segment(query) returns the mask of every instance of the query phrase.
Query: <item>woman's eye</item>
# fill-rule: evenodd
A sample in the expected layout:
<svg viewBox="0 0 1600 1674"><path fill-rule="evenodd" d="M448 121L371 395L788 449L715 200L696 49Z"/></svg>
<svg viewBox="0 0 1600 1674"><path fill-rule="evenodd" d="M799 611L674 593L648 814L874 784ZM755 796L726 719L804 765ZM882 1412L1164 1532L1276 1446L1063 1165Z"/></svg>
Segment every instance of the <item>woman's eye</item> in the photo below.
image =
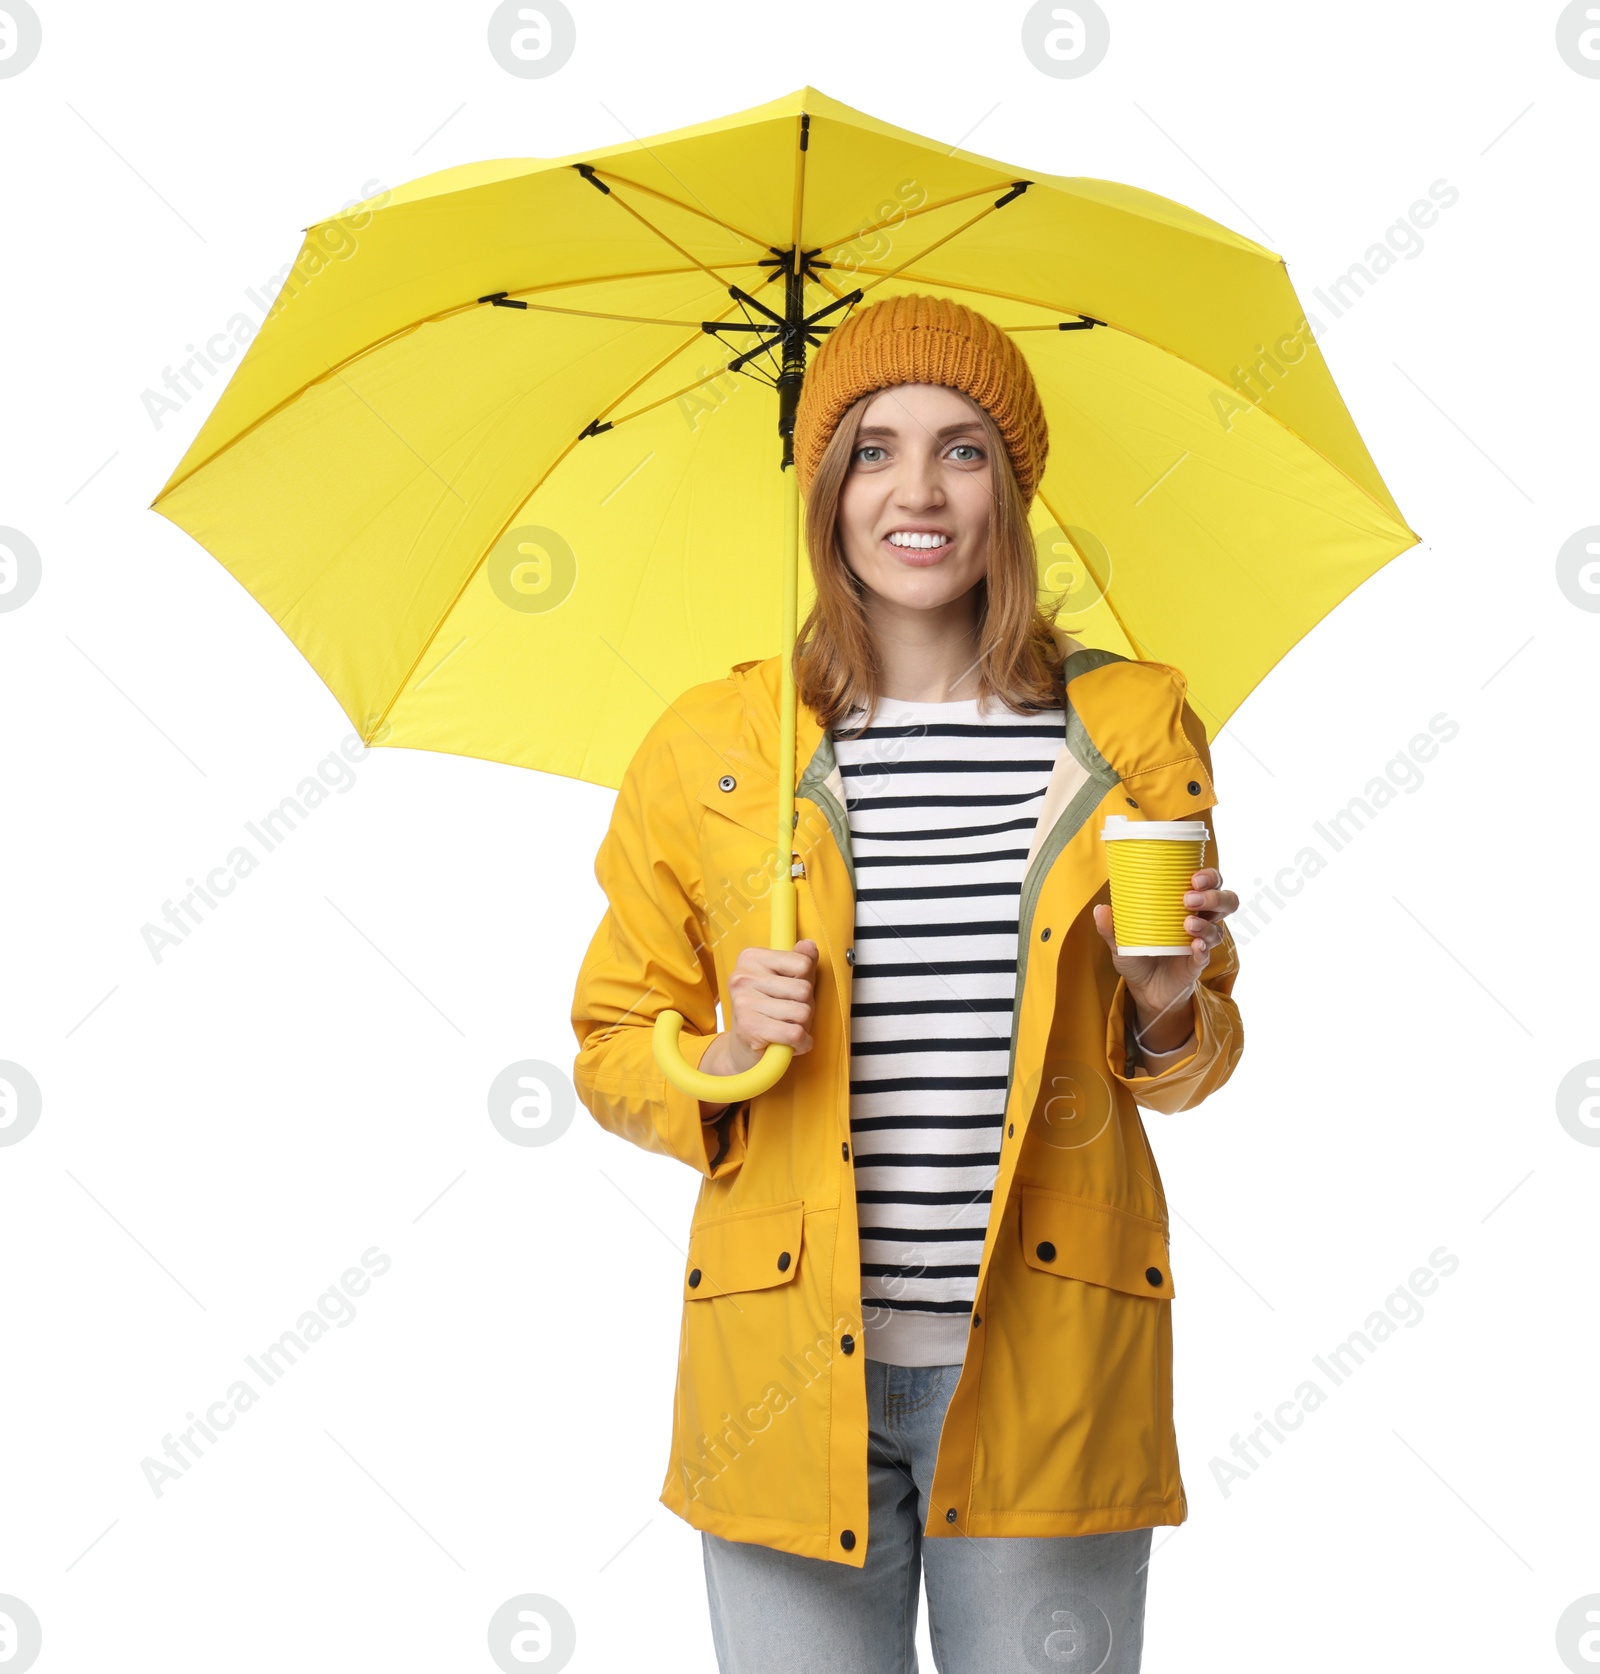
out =
<svg viewBox="0 0 1600 1674"><path fill-rule="evenodd" d="M876 452L881 453L883 450L876 445L870 444L866 444L857 450L857 458L859 459L863 454Z"/></svg>
<svg viewBox="0 0 1600 1674"><path fill-rule="evenodd" d="M967 449L975 456L979 458L983 457L981 448L974 444L966 443L954 444L954 448L963 449Z"/></svg>

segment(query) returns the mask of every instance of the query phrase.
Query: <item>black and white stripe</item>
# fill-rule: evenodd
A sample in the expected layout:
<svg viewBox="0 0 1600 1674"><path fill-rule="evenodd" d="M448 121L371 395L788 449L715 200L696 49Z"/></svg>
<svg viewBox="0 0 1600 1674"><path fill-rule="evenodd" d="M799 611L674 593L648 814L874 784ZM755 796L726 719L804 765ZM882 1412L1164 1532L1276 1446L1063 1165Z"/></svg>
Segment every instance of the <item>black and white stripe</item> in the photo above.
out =
<svg viewBox="0 0 1600 1674"><path fill-rule="evenodd" d="M839 737L860 719L851 715L836 729L834 747L843 780L857 882L850 1103L868 1357L904 1364L943 1364L963 1360L977 1270L998 1165L1017 965L1018 912L1027 856L1050 774L1063 745L1064 713L1058 710L1023 716L994 702L980 716L977 699L940 703L880 702L875 723L858 737Z"/></svg>

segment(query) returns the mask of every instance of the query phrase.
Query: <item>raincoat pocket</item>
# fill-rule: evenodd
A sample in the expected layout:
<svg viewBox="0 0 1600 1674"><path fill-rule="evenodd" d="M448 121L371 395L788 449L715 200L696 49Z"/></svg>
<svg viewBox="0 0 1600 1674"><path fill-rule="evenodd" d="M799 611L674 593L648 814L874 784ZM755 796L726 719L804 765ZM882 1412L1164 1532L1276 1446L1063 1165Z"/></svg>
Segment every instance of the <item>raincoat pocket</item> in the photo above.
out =
<svg viewBox="0 0 1600 1674"><path fill-rule="evenodd" d="M985 1385L1002 1384L1010 1395L1004 1420L981 1432L976 1458L984 1505L1026 1527L1026 1519L1081 1514L1086 1530L1117 1525L1098 1521L1111 1512L1127 1518L1170 1505L1181 1496L1172 1413L1171 1313L1172 1281L1163 1222L1100 1202L1019 1181L1020 1206L1013 1232L1024 1260L993 1268L984 1329L992 1332L984 1362ZM1025 1451L1010 1441L1018 1428L1031 1439Z"/></svg>
<svg viewBox="0 0 1600 1674"><path fill-rule="evenodd" d="M804 1201L797 1199L787 1203L708 1218L692 1227L683 1288L684 1301L703 1300L736 1292L759 1290L793 1282L799 1273L804 1222Z"/></svg>
<svg viewBox="0 0 1600 1674"><path fill-rule="evenodd" d="M830 1389L837 1341L829 1310L830 1212L813 1213L809 1227L802 1199L711 1216L692 1226L683 1286L682 1330L672 1458L663 1487L663 1501L704 1528L742 1538L735 1525L789 1535L828 1522ZM804 1258L807 1235L824 1241L821 1260Z"/></svg>
<svg viewBox="0 0 1600 1674"><path fill-rule="evenodd" d="M1167 1229L1162 1222L1097 1202L1023 1184L1021 1191L1021 1231L1024 1259L1034 1269L1144 1297L1170 1299L1175 1295L1170 1267Z"/></svg>

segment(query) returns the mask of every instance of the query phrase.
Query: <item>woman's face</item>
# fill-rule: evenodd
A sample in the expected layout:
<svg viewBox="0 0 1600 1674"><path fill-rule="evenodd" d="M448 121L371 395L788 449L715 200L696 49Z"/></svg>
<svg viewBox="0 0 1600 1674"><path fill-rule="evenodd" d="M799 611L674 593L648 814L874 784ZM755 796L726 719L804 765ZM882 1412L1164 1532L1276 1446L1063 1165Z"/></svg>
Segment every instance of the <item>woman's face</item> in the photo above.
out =
<svg viewBox="0 0 1600 1674"><path fill-rule="evenodd" d="M966 594L986 574L993 481L989 446L976 404L960 391L934 384L901 384L879 391L864 410L854 453L841 490L838 527L846 564L868 589L888 601L920 610L944 606Z"/></svg>

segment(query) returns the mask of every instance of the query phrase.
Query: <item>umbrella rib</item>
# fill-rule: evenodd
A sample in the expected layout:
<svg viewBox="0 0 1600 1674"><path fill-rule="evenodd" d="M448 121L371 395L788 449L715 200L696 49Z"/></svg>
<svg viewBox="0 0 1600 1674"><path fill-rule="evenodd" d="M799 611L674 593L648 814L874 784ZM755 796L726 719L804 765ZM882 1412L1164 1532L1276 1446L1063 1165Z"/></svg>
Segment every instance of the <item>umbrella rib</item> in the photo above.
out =
<svg viewBox="0 0 1600 1674"><path fill-rule="evenodd" d="M993 191L1005 190L1014 183L1008 179L978 187L929 204L905 211L898 222L890 217L860 228L844 237L824 242L815 247L819 253L842 246L891 225L900 225L905 221Z"/></svg>
<svg viewBox="0 0 1600 1674"><path fill-rule="evenodd" d="M374 734L387 718L394 705L409 688L411 681L443 627L495 545L512 525L514 519L572 451L591 431L586 431L569 441L531 488L517 502L502 525L481 551L478 558L464 576L456 592L441 611L434 627L425 634L414 658L376 718L372 730ZM613 406L652 377L675 356L690 346L695 337L689 337L614 399L609 406ZM731 303L724 311L724 315L732 313L735 305ZM636 410L640 413L651 409L647 407ZM670 395L663 400L675 399ZM710 378L698 382L711 382Z"/></svg>
<svg viewBox="0 0 1600 1674"><path fill-rule="evenodd" d="M909 257L897 267L883 272L870 283L861 288L864 294L908 267L932 254L936 250L1010 201L1014 201L1014 197L1006 197L998 200L915 255Z"/></svg>
<svg viewBox="0 0 1600 1674"><path fill-rule="evenodd" d="M848 293L836 288L832 282L819 271L811 270L810 275L813 282L819 285L837 300L842 300Z"/></svg>
<svg viewBox="0 0 1600 1674"><path fill-rule="evenodd" d="M726 231L762 249L768 248L766 241L729 224L704 209L697 209L643 183L594 167L592 173L652 196L685 212L701 216Z"/></svg>
<svg viewBox="0 0 1600 1674"><path fill-rule="evenodd" d="M622 423L651 411L658 407L676 399L721 377L727 372L728 367L722 367L716 372L694 382L657 400L622 415L608 423L607 428L614 428ZM640 379L637 383L621 393L615 400L620 401L646 380ZM603 411L599 417L605 416ZM681 352L681 349L673 353ZM673 357L668 355L669 360Z"/></svg>
<svg viewBox="0 0 1600 1674"><path fill-rule="evenodd" d="M1140 640L1131 630L1118 611L1108 589L1102 586L1100 597L1106 605L1118 627L1141 660L1153 660ZM1039 497L1057 526L1083 562L1086 572L1093 576L1094 572L1086 554L1074 539L1059 513L1040 488Z"/></svg>
<svg viewBox="0 0 1600 1674"><path fill-rule="evenodd" d="M688 268L668 268L641 270L629 272L585 275L512 289L502 294L518 296L638 279L668 277L703 269L696 264ZM759 260L729 262L723 265L732 268L756 268L762 264Z"/></svg>
<svg viewBox="0 0 1600 1674"><path fill-rule="evenodd" d="M729 282L725 276L718 273L652 223L637 210L608 187L602 186L596 181L597 187L649 230L685 258L693 263L725 289L729 287ZM588 178L594 179L595 172L589 165L573 165Z"/></svg>
<svg viewBox="0 0 1600 1674"><path fill-rule="evenodd" d="M701 328L699 320L677 320L600 311L565 308L554 305L522 302L509 304L524 309L580 317L669 326L697 331ZM501 292L489 297L477 299L481 302L511 297L511 292Z"/></svg>

